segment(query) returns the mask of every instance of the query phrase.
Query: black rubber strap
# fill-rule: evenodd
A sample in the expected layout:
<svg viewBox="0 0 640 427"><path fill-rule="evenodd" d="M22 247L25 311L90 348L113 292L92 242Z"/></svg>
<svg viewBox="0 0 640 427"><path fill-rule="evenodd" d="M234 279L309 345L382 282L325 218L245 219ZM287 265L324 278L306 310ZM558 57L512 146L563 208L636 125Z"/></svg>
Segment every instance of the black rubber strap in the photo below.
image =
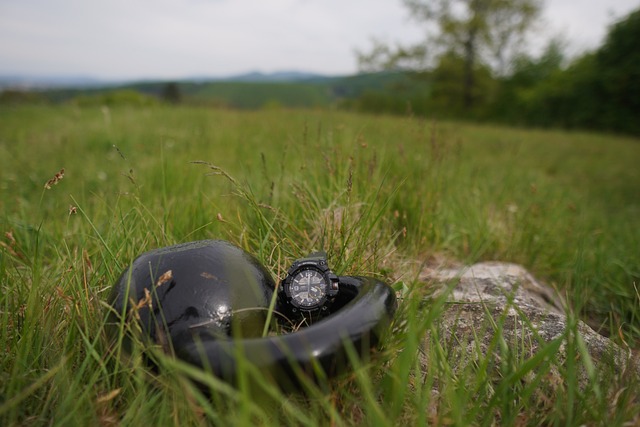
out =
<svg viewBox="0 0 640 427"><path fill-rule="evenodd" d="M310 254L306 257L296 260L299 262L310 261L314 261L324 259L326 260L327 256L326 252L322 251L318 251Z"/></svg>

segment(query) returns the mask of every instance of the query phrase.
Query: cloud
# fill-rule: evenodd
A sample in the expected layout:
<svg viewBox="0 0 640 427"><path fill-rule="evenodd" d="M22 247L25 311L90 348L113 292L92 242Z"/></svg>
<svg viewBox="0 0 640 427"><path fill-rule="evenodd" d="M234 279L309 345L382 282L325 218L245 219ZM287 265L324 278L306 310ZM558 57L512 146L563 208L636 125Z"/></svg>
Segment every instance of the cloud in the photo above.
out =
<svg viewBox="0 0 640 427"><path fill-rule="evenodd" d="M223 75L259 69L266 71L293 69L335 74L356 72L354 49L367 49L373 37L389 42L413 42L421 40L421 27L412 24L400 0L121 0L36 0L0 1L0 73L27 72L34 74L84 74L98 77L119 78L153 77L174 78L192 75ZM593 0L588 7L577 6L574 0L549 0L548 18L554 23L550 28L568 28L568 36L591 45L605 33L602 10L607 7L607 0ZM632 0L616 0L617 10L624 11L630 9Z"/></svg>

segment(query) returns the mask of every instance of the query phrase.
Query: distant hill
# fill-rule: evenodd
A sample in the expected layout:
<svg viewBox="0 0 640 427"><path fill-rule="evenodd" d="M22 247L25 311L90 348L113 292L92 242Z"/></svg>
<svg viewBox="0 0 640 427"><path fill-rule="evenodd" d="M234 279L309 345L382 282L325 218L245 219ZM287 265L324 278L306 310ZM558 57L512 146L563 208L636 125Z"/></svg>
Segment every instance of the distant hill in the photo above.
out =
<svg viewBox="0 0 640 427"><path fill-rule="evenodd" d="M29 90L52 89L77 89L107 87L130 85L142 82L153 82L164 81L169 79L102 79L80 75L47 75L14 74L10 75L0 75L0 89L16 89ZM222 81L235 82L293 82L330 79L335 77L320 74L300 71L281 71L266 73L259 71L252 71L247 73L219 77L215 76L200 76L174 80L181 82L218 82Z"/></svg>
<svg viewBox="0 0 640 427"><path fill-rule="evenodd" d="M214 78L204 79L204 81L218 81L241 82L294 82L329 79L334 77L320 74L296 71L281 71L269 73L265 73L258 71L253 71L248 73L219 78L218 79Z"/></svg>
<svg viewBox="0 0 640 427"><path fill-rule="evenodd" d="M274 107L299 108L320 108L338 105L350 108L363 109L363 100L376 111L385 111L391 108L404 109L408 101L415 106L428 90L428 83L409 73L400 71L359 74L348 76L332 76L296 71L284 71L269 73L256 71L225 77L195 77L179 80L123 82L103 81L86 77L31 77L11 76L0 77L0 88L23 91L31 96L4 93L5 102L29 102L36 94L41 101L57 103L75 100L83 104L120 103L130 101L142 102L134 93L162 100L169 83L177 85L182 103L228 108L251 109ZM127 93L113 94L118 91Z"/></svg>
<svg viewBox="0 0 640 427"><path fill-rule="evenodd" d="M115 82L110 82L87 76L79 76L67 75L63 76L47 75L0 75L0 89L11 89L34 90L56 88L76 88L97 87L115 84Z"/></svg>
<svg viewBox="0 0 640 427"><path fill-rule="evenodd" d="M414 92L417 83L409 74L402 72L386 72L333 77L314 74L284 72L271 74L253 73L212 81L183 81L178 83L185 102L245 109L262 108L266 106L299 107L326 107L354 99L366 94L386 93L390 91L398 93L405 98L407 94ZM125 87L150 95L160 96L167 82L132 84Z"/></svg>

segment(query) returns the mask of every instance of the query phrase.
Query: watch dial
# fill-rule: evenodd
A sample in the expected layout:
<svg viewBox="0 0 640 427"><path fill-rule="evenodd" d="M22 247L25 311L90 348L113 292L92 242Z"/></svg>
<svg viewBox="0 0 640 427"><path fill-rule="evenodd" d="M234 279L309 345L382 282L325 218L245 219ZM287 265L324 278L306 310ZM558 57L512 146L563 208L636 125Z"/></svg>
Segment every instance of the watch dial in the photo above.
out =
<svg viewBox="0 0 640 427"><path fill-rule="evenodd" d="M317 306L326 294L326 283L322 273L312 269L307 269L298 272L293 277L290 284L290 292L292 300L301 307L311 308Z"/></svg>

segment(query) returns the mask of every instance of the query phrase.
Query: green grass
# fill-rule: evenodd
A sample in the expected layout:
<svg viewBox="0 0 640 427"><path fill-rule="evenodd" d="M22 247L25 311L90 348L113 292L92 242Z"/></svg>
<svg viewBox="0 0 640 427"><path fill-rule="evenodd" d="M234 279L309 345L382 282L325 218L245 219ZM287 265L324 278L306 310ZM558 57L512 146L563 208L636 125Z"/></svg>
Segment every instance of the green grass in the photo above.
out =
<svg viewBox="0 0 640 427"><path fill-rule="evenodd" d="M559 341L544 344L536 357L525 358L526 351L495 343L507 362L496 367L487 356L458 354L442 344L437 327L438 316L446 306L442 299L420 306L425 285L414 282L419 263L437 258L468 263L491 259L520 263L564 294L578 316L622 344L637 348L640 331L639 263L640 231L640 141L605 135L528 130L334 112L276 110L252 112L157 106L144 109L123 108L25 107L0 109L0 325L0 425L42 424L71 425L310 424L327 425L470 424L620 424L640 417L638 380L605 368L584 391L576 386L575 371L589 360L582 355L573 322L564 335L569 353L565 362L554 359ZM104 330L108 292L125 266L137 255L152 248L202 238L226 238L254 254L279 278L294 259L314 249L325 249L339 274L373 275L410 290L402 301L394 331L377 358L341 379L309 392L311 396L282 395L248 368L257 386L235 390L192 368L156 354L163 375L154 375L141 361L139 348L128 358L119 357L120 346L109 342ZM199 379L215 391L210 401L194 390L187 378ZM42 187L63 167L65 177L48 191ZM453 359L475 360L457 371ZM426 344L418 338L429 332Z"/></svg>

